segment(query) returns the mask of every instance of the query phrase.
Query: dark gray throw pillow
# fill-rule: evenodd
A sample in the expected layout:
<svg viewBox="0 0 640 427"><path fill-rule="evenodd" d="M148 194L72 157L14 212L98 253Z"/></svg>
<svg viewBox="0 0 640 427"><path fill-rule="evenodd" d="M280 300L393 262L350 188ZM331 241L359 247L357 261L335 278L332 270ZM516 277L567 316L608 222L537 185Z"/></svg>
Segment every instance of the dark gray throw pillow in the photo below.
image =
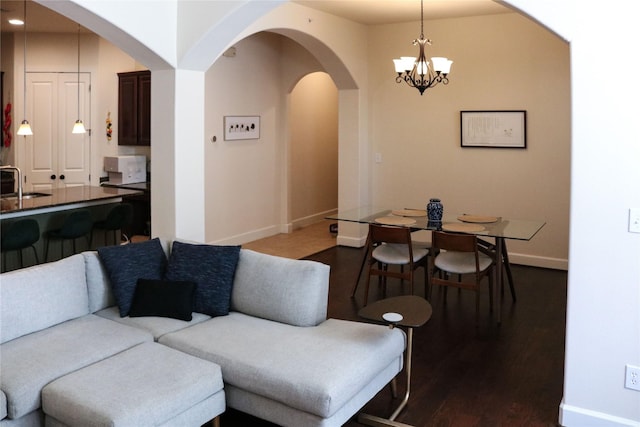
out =
<svg viewBox="0 0 640 427"><path fill-rule="evenodd" d="M191 244L174 241L168 263L165 279L176 281L190 281L196 283L195 307L194 311L212 316L223 316L229 313L233 281L240 251L240 246L224 246Z"/></svg>
<svg viewBox="0 0 640 427"><path fill-rule="evenodd" d="M131 317L157 316L162 317L166 317L188 321L192 321L192 313L194 306L195 290L196 286L194 282L138 279L129 315Z"/></svg>
<svg viewBox="0 0 640 427"><path fill-rule="evenodd" d="M128 316L138 280L139 278L159 280L163 278L167 262L166 255L158 238L142 242L102 247L97 249L100 258L108 274L121 317Z"/></svg>

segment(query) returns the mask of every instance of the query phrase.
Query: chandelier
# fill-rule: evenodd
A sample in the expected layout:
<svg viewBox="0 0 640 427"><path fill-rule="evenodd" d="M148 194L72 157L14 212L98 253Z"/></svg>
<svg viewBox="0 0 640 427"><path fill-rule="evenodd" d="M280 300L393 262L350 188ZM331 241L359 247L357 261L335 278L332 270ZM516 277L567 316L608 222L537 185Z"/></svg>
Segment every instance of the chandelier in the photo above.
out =
<svg viewBox="0 0 640 427"><path fill-rule="evenodd" d="M448 84L448 75L453 61L445 57L431 57L432 65L427 61L424 53L425 45L431 45L433 41L425 39L423 29L424 23L423 0L421 0L421 33L419 38L414 40L413 45L419 45L419 55L417 58L413 57L401 57L398 59L393 59L397 74L396 83L406 82L409 86L417 88L422 96L425 90L434 86L439 83Z"/></svg>

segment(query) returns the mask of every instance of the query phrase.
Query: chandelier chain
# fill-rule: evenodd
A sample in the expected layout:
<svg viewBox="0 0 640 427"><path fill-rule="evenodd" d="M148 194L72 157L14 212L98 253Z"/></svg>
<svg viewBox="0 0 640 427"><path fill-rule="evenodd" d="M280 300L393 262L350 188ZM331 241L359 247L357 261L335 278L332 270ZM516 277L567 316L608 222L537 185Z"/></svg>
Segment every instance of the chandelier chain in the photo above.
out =
<svg viewBox="0 0 640 427"><path fill-rule="evenodd" d="M420 38L423 39L424 39L424 15L423 4L423 0L421 0L421 34Z"/></svg>

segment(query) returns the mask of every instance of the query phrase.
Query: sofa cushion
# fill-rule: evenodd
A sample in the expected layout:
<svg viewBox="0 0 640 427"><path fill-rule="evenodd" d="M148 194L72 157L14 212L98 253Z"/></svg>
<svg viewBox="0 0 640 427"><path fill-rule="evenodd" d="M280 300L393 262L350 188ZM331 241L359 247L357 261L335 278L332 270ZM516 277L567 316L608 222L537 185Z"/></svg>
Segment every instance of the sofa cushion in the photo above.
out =
<svg viewBox="0 0 640 427"><path fill-rule="evenodd" d="M1 376L0 381L0 388L6 393L8 402L7 406L9 418L16 419L40 407L40 394L43 387L55 379L125 350L143 342L152 341L152 336L147 332L93 315L86 315L3 344L0 365Z"/></svg>
<svg viewBox="0 0 640 427"><path fill-rule="evenodd" d="M4 419L7 415L7 402L6 395L1 389L0 392L0 420Z"/></svg>
<svg viewBox="0 0 640 427"><path fill-rule="evenodd" d="M81 254L85 257L86 280L87 280L89 303L89 308L90 314L105 308L116 304L115 298L109 281L108 274L96 251L86 251Z"/></svg>
<svg viewBox="0 0 640 427"><path fill-rule="evenodd" d="M165 277L169 280L191 281L196 283L195 311L212 316L228 315L230 304L232 287L240 250L240 246L221 246L201 244L192 244L174 241L169 259Z"/></svg>
<svg viewBox="0 0 640 427"><path fill-rule="evenodd" d="M331 416L392 363L397 363L397 372L401 370L405 344L404 333L398 328L393 329L380 325L332 319L326 321L315 327L296 327L282 323L264 320L232 311L228 316L216 318L161 337L159 342L221 365L225 382L234 386L324 418Z"/></svg>
<svg viewBox="0 0 640 427"><path fill-rule="evenodd" d="M121 316L128 316L138 278L153 279L162 279L166 268L166 256L159 239L155 238L144 242L121 245L109 246L98 248L99 256L107 271Z"/></svg>
<svg viewBox="0 0 640 427"><path fill-rule="evenodd" d="M78 254L55 262L43 264L2 274L0 282L0 311L2 318L0 325L0 342L4 343L27 334L45 329L53 325L88 314L88 298L84 259L82 255Z"/></svg>
<svg viewBox="0 0 640 427"><path fill-rule="evenodd" d="M174 332L190 326L210 319L212 317L201 313L193 312L191 321L180 320L167 317L158 317L154 316L148 317L121 317L117 307L113 306L94 313L98 316L126 325L147 331L152 334L155 340L164 335L170 332Z"/></svg>
<svg viewBox="0 0 640 427"><path fill-rule="evenodd" d="M231 304L232 310L267 319L286 323L297 326L314 326L326 319L329 283L329 266L315 261L289 259L242 249L234 281Z"/></svg>
<svg viewBox="0 0 640 427"><path fill-rule="evenodd" d="M142 317L149 316L168 317L181 320L192 321L192 313L194 306L195 287L195 282L159 280L139 279L138 280L129 315L131 317Z"/></svg>

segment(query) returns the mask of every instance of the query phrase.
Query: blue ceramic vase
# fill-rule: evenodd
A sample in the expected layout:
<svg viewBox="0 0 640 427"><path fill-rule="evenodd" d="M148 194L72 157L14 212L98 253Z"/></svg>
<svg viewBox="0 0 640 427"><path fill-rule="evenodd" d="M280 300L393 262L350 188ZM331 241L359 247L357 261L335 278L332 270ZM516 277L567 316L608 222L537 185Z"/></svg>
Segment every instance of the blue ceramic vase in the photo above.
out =
<svg viewBox="0 0 640 427"><path fill-rule="evenodd" d="M440 200L441 199L435 198L431 198L426 208L427 212L428 220L430 222L441 222L443 215L443 205Z"/></svg>

